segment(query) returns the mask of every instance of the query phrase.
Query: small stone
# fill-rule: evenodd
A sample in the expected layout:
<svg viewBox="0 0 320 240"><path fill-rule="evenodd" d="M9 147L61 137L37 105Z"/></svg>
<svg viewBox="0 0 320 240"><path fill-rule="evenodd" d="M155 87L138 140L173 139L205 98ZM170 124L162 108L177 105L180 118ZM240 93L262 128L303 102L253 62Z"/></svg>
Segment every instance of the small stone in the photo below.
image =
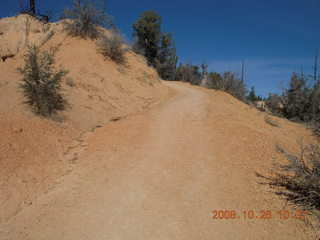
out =
<svg viewBox="0 0 320 240"><path fill-rule="evenodd" d="M16 133L21 132L24 130L21 128L15 128L15 127L11 130Z"/></svg>

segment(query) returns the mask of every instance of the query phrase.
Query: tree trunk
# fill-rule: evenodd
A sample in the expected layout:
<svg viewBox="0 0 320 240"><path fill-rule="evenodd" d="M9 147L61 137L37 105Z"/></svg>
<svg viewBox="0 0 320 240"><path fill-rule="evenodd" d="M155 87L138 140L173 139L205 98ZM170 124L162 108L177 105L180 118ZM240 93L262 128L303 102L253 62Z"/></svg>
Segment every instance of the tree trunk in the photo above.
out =
<svg viewBox="0 0 320 240"><path fill-rule="evenodd" d="M33 15L35 15L35 0L30 0L30 13Z"/></svg>
<svg viewBox="0 0 320 240"><path fill-rule="evenodd" d="M316 51L315 57L314 72L314 91L318 85L317 78L317 69L318 61L317 63L318 59L318 48Z"/></svg>

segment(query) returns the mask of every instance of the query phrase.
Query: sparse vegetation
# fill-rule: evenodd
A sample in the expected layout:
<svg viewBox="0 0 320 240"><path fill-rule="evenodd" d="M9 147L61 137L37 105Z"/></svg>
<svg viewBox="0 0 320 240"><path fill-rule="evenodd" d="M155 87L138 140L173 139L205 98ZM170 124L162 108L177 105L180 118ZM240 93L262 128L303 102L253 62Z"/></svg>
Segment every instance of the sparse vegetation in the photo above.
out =
<svg viewBox="0 0 320 240"><path fill-rule="evenodd" d="M257 174L260 177L267 181L265 183L276 189L277 194L284 197L293 204L297 204L301 206L305 209L320 210L320 147L317 145L308 145L307 147L303 147L300 155L293 155L288 153L282 148L278 146L278 150L285 156L289 163L285 165L276 165L276 170L273 177L267 177Z"/></svg>
<svg viewBox="0 0 320 240"><path fill-rule="evenodd" d="M213 72L207 74L206 64L201 64L202 72L199 71L199 66L191 64L192 63L184 64L182 62L176 70L175 75L175 80L188 82L193 85L201 85L204 87L217 90L221 90L227 92L237 98L244 101L247 90L245 85L243 81L237 77L235 73L228 71L221 74Z"/></svg>
<svg viewBox="0 0 320 240"><path fill-rule="evenodd" d="M99 8L102 10L99 10L97 4L91 1L87 0L73 0L71 8L65 9L62 15L62 18L69 19L64 22L65 28L69 35L76 37L87 38L93 39L99 37L99 26L103 26L106 24L114 28L114 26L111 20L111 17L106 16L106 5Z"/></svg>
<svg viewBox="0 0 320 240"><path fill-rule="evenodd" d="M274 114L278 116L284 117L290 120L299 122L303 122L308 124L313 127L315 135L319 137L320 135L320 79L317 71L318 67L318 52L316 51L314 66L314 71L313 75L307 75L302 73L302 70L300 74L296 73L292 74L288 89L285 89L281 95L274 94L270 94L268 99L266 99L266 107Z"/></svg>
<svg viewBox="0 0 320 240"><path fill-rule="evenodd" d="M255 89L252 85L250 92L249 90L247 97L246 95L247 100L253 103L258 102L256 101L261 101L263 100L262 97L258 96L260 95L257 96L255 92Z"/></svg>
<svg viewBox="0 0 320 240"><path fill-rule="evenodd" d="M309 124L314 127L315 133L317 135L319 131L318 128L320 125L320 95L319 80L317 80L316 84L311 87L310 80L304 74L300 74L294 73L291 78L289 88L284 91L282 95L271 94L266 101L266 105L269 110L274 114L278 116L284 117L290 120L300 122L304 122Z"/></svg>
<svg viewBox="0 0 320 240"><path fill-rule="evenodd" d="M282 96L275 94L270 94L268 98L266 99L265 104L267 109L271 111L274 115L279 116L283 116L283 114L284 98Z"/></svg>
<svg viewBox="0 0 320 240"><path fill-rule="evenodd" d="M265 122L274 127L280 127L280 126L279 122L275 119L270 117L266 117L265 120Z"/></svg>
<svg viewBox="0 0 320 240"><path fill-rule="evenodd" d="M200 85L201 77L201 75L199 71L199 67L197 65L193 65L192 63L183 64L182 62L176 70L175 75L175 80L179 81L188 82L193 85Z"/></svg>
<svg viewBox="0 0 320 240"><path fill-rule="evenodd" d="M221 79L214 79L212 80L214 84L213 83L213 88L218 90L222 90L225 91L229 93L235 97L241 100L244 100L245 98L246 90L247 92L246 87L244 83L241 79L237 78L236 74L229 71L226 72L225 72L221 75Z"/></svg>
<svg viewBox="0 0 320 240"><path fill-rule="evenodd" d="M62 79L67 73L67 71L63 69L59 69L55 70L53 66L55 62L53 48L50 52L45 51L41 51L35 46L30 46L25 56L25 64L23 68L18 68L18 70L22 76L20 87L26 99L26 103L31 106L35 113L44 116L49 116L56 111L63 110L65 107L67 102L62 93L61 84Z"/></svg>
<svg viewBox="0 0 320 240"><path fill-rule="evenodd" d="M111 33L103 35L101 37L98 43L98 48L99 46L100 51L105 57L109 57L112 60L118 64L124 64L125 62L125 54L129 49L125 46L123 38L119 34L115 32L111 32Z"/></svg>

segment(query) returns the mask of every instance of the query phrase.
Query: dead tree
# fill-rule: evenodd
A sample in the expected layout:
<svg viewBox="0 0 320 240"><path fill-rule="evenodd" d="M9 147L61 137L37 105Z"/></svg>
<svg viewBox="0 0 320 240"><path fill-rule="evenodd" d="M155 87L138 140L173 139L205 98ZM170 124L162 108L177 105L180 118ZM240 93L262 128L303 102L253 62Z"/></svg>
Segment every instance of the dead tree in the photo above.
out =
<svg viewBox="0 0 320 240"><path fill-rule="evenodd" d="M202 78L200 84L200 86L205 87L207 88L208 86L208 64L207 64L203 61L201 65L202 73L201 72L202 77L201 75Z"/></svg>
<svg viewBox="0 0 320 240"><path fill-rule="evenodd" d="M314 69L314 74L313 79L314 77L313 81L314 79L314 91L318 85L317 78L317 68L318 62L317 64L318 58L318 50L316 50L315 58Z"/></svg>
<svg viewBox="0 0 320 240"><path fill-rule="evenodd" d="M38 10L38 15L39 17L38 18L45 23L48 23L50 19L51 18L47 15L44 15L40 13L40 10Z"/></svg>
<svg viewBox="0 0 320 240"><path fill-rule="evenodd" d="M244 80L244 70L245 64L244 59L242 63L241 74L241 81L243 84Z"/></svg>
<svg viewBox="0 0 320 240"><path fill-rule="evenodd" d="M30 14L34 16L36 12L35 9L36 11L35 6L35 0L30 0Z"/></svg>

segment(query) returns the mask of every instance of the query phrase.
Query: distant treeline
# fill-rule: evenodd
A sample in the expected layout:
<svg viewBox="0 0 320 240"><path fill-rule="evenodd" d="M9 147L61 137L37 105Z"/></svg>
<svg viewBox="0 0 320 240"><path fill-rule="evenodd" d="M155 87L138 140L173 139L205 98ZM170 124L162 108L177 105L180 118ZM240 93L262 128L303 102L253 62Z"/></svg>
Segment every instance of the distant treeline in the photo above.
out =
<svg viewBox="0 0 320 240"><path fill-rule="evenodd" d="M279 116L284 117L290 120L307 123L314 127L316 135L320 136L320 79L317 71L318 61L318 54L316 50L316 52L313 70L314 70L313 74L297 73L296 72L292 74L290 82L288 88L284 90L282 94L270 94L266 101L266 107L274 114Z"/></svg>
<svg viewBox="0 0 320 240"><path fill-rule="evenodd" d="M162 79L167 80L171 80L187 82L191 84L213 89L226 91L241 100L252 101L262 100L262 97L256 95L253 86L250 92L247 91L242 73L240 79L237 74L230 71L227 71L221 74L214 72L208 72L208 64L203 63L199 66L189 63L181 63L177 67L178 59L176 52L176 46L173 40L172 33L163 33L161 29L162 19L156 11L145 11L133 25L133 35L134 39L133 50L137 53L143 55L147 60L148 64L156 69Z"/></svg>

